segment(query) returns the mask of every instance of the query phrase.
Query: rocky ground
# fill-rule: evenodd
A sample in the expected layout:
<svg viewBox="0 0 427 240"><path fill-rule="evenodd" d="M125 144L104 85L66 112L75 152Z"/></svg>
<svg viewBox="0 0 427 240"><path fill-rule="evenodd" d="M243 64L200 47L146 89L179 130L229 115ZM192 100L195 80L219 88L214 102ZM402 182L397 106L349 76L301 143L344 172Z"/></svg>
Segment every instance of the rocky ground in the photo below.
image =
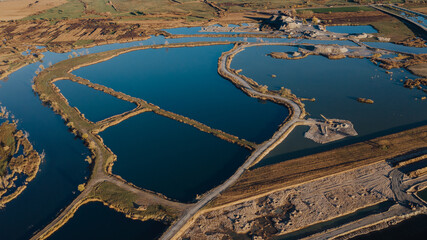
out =
<svg viewBox="0 0 427 240"><path fill-rule="evenodd" d="M230 239L238 235L245 236L252 239L267 239L275 235L280 235L319 222L335 218L339 216L353 212L360 208L394 198L388 175L392 169L385 161L374 164L309 182L259 197L240 203L202 214L181 238L184 239Z"/></svg>

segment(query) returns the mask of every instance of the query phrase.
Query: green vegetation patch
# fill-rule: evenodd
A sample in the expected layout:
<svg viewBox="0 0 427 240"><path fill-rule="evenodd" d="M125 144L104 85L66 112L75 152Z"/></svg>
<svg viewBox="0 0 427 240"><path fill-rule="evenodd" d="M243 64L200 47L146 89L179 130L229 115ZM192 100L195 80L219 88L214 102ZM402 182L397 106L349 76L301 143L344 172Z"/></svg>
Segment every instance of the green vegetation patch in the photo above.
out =
<svg viewBox="0 0 427 240"><path fill-rule="evenodd" d="M250 0L242 1L238 0L210 0L215 3L222 8L226 9L232 12L252 10L258 9L260 10L264 9L279 8L287 7L296 6L303 4L308 1L296 0L267 0L269 1ZM316 0L309 3L310 5L315 4ZM340 1L345 1L341 0L337 0Z"/></svg>
<svg viewBox="0 0 427 240"><path fill-rule="evenodd" d="M105 202L105 203L110 204L122 210L134 208L134 203L137 198L136 194L127 191L112 183L108 182L104 182L95 187L91 194L91 197L98 198Z"/></svg>
<svg viewBox="0 0 427 240"><path fill-rule="evenodd" d="M333 5L348 5L349 3L344 0L333 0L326 2L322 0L302 1L304 0L271 0L267 1L251 0L210 0L209 2L217 6L214 7L203 1L185 0L179 0L175 1L167 0L68 0L68 2L60 6L44 11L41 13L25 18L25 20L40 19L66 19L87 17L95 18L98 16L110 16L114 17L133 16L162 15L167 18L168 15L183 16L191 16L190 21L196 21L202 19L211 19L217 16L217 11L216 7L230 12L238 12L256 10L294 7L298 8L305 7L323 7ZM370 11L370 7L349 7L340 10L336 10L325 8L324 12L335 11L360 11L358 10Z"/></svg>
<svg viewBox="0 0 427 240"><path fill-rule="evenodd" d="M94 42L94 40L77 40L74 44L74 46L84 46L90 44Z"/></svg>
<svg viewBox="0 0 427 240"><path fill-rule="evenodd" d="M216 12L201 1L183 0L179 0L180 4L167 0L114 0L110 1L104 0L83 0L86 2L88 10L94 11L100 13L105 12L109 12L113 14L113 16L141 16L157 14L173 14L192 15L207 18L212 18Z"/></svg>
<svg viewBox="0 0 427 240"><path fill-rule="evenodd" d="M369 11L377 11L373 8L365 6L363 6L357 7L359 6L353 6L355 7L350 7L326 8L322 8L308 9L314 13L321 13L338 12L350 12ZM306 10L297 10L297 13L300 13Z"/></svg>
<svg viewBox="0 0 427 240"><path fill-rule="evenodd" d="M127 191L121 188L115 184L110 182L103 182L94 188L88 197L98 199L120 211L126 214L139 219L144 220L154 219L155 220L160 220L170 222L177 218L178 211L172 209L159 204L152 204L145 207L140 206L136 203L138 198L136 194L132 192Z"/></svg>
<svg viewBox="0 0 427 240"><path fill-rule="evenodd" d="M403 23L400 21L396 19L395 21L394 19L390 21L385 21L373 22L369 25L371 25L378 31L377 35L391 38L392 41L402 41L408 38L411 38L415 36L413 32Z"/></svg>
<svg viewBox="0 0 427 240"><path fill-rule="evenodd" d="M110 1L106 0L83 0L87 7L87 11L92 11L100 13L104 13L108 12L113 13L118 12L114 8L112 4L109 4ZM114 2L113 0L112 2Z"/></svg>
<svg viewBox="0 0 427 240"><path fill-rule="evenodd" d="M30 20L39 19L43 20L62 19L79 18L83 15L84 11L84 5L81 1L77 0L68 0L68 2L64 4L57 7L46 10L39 14L33 15L25 18L22 20Z"/></svg>
<svg viewBox="0 0 427 240"><path fill-rule="evenodd" d="M191 15L195 17L209 19L215 17L215 11L206 4L200 1L180 0L182 4L178 4L168 0L103 0L68 0L68 2L60 6L53 8L23 19L24 20L42 19L43 20L65 19L80 18L95 18L105 16L119 17L128 16L143 16L147 15L160 14L164 15L171 14Z"/></svg>
<svg viewBox="0 0 427 240"><path fill-rule="evenodd" d="M171 221L177 219L177 214L170 208L157 204L155 205L151 205L146 208L143 212L138 215L140 215L147 219L156 219L160 217L161 218L166 219L169 221Z"/></svg>

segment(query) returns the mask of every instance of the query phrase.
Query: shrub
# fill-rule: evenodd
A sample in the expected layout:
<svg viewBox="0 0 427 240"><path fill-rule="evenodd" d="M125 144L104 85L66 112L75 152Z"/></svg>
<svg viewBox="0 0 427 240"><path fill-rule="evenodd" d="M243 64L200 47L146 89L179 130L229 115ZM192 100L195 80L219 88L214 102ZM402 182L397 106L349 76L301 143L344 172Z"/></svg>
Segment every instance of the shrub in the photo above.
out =
<svg viewBox="0 0 427 240"><path fill-rule="evenodd" d="M78 189L81 193L82 192L85 190L85 184L80 184L78 185Z"/></svg>
<svg viewBox="0 0 427 240"><path fill-rule="evenodd" d="M303 10L299 15L301 16L299 17L306 18L311 18L313 15L314 14L313 11L309 10Z"/></svg>
<svg viewBox="0 0 427 240"><path fill-rule="evenodd" d="M268 91L268 86L264 85L260 87L260 92L263 93L267 93Z"/></svg>
<svg viewBox="0 0 427 240"><path fill-rule="evenodd" d="M88 138L88 134L86 133L85 133L81 136L83 137L81 138L86 140Z"/></svg>

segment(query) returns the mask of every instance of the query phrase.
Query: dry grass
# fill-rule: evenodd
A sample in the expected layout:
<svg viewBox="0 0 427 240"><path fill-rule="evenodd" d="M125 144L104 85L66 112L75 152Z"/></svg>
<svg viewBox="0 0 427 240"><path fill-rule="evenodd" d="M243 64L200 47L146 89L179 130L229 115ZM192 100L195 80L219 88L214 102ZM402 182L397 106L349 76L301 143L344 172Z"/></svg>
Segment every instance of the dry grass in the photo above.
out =
<svg viewBox="0 0 427 240"><path fill-rule="evenodd" d="M210 206L217 206L287 187L355 168L365 165L389 159L395 156L404 154L411 151L427 146L427 126L421 127L390 135L336 149L271 165L248 171L241 177L239 181L219 196Z"/></svg>
<svg viewBox="0 0 427 240"><path fill-rule="evenodd" d="M40 155L36 152L24 133L21 130L17 131L15 123L8 123L7 121L0 124L0 208L4 207L5 204L13 200L25 190L28 183L34 179L38 171L41 160ZM18 176L26 176L25 182L20 183L18 180ZM22 149L22 153L18 153L20 149Z"/></svg>
<svg viewBox="0 0 427 240"><path fill-rule="evenodd" d="M415 8L412 10L416 11L426 14L427 14L427 7L421 7L419 8Z"/></svg>
<svg viewBox="0 0 427 240"><path fill-rule="evenodd" d="M267 1L253 0L211 0L207 1L181 0L174 1L170 0L112 0L111 4L106 0L68 0L67 3L31 16L34 19L42 19L85 18L110 17L120 18L123 17L131 17L144 18L152 16L181 18L189 22L211 19L231 13L252 11L253 9L260 10L295 7L310 7L319 6L323 7L331 5L355 5L342 0L336 0L332 3L330 2L326 3L321 0L314 0L310 2L299 0L271 0Z"/></svg>
<svg viewBox="0 0 427 240"><path fill-rule="evenodd" d="M41 54L32 55L34 54L28 54L25 56L20 53L24 50L23 49L17 48L13 48L5 46L0 45L0 79L4 78L9 74L13 72L30 63L31 63L35 62L39 60L44 56ZM32 52L36 54L36 51Z"/></svg>
<svg viewBox="0 0 427 240"><path fill-rule="evenodd" d="M1 176L5 175L8 162L15 151L16 147L16 144L14 135L16 131L16 126L5 122L0 125L0 176Z"/></svg>
<svg viewBox="0 0 427 240"><path fill-rule="evenodd" d="M23 18L27 16L35 14L41 11L55 7L63 4L67 2L67 0L37 0L39 1L33 0L6 0L4 1L0 1L0 20L15 20Z"/></svg>

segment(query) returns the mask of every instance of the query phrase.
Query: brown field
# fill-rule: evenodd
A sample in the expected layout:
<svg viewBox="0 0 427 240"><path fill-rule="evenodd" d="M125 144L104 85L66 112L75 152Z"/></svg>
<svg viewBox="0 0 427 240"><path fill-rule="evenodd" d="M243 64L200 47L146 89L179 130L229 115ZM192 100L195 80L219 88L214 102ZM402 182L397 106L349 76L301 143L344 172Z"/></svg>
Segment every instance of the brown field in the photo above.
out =
<svg viewBox="0 0 427 240"><path fill-rule="evenodd" d="M33 45L56 45L60 44L64 47L76 47L90 43L96 44L101 42L104 44L110 41L114 42L123 41L141 40L147 37L151 34L155 34L158 32L149 28L135 24L116 23L116 22L105 20L84 19L86 20L66 20L54 23L49 21L33 20L35 21L19 21L11 23L7 22L0 23L0 38L5 39L7 44L10 46L22 45L26 44Z"/></svg>
<svg viewBox="0 0 427 240"><path fill-rule="evenodd" d="M55 7L63 4L67 2L66 0L9 0L0 1L0 20L6 21L11 20L15 20L23 18L27 16L35 14L41 11Z"/></svg>
<svg viewBox="0 0 427 240"><path fill-rule="evenodd" d="M389 20L394 19L393 17L387 14L383 13L379 11L367 11L365 12L341 12L319 13L315 13L314 15L320 19L323 20L329 24L368 24L376 21L385 20Z"/></svg>
<svg viewBox="0 0 427 240"><path fill-rule="evenodd" d="M414 74L424 77L426 77L427 79L427 63L423 63L421 64L410 66L408 67L408 71L409 70Z"/></svg>
<svg viewBox="0 0 427 240"><path fill-rule="evenodd" d="M418 8L415 8L412 10L427 14L427 7L422 7Z"/></svg>
<svg viewBox="0 0 427 240"><path fill-rule="evenodd" d="M364 11L342 12L328 12L314 13L313 15L320 19L327 25L371 25L379 32L373 35L378 36L387 37L391 38L391 42L396 42L403 41L409 38L413 38L415 36L413 32L403 23L398 19L394 17L377 10L371 11Z"/></svg>
<svg viewBox="0 0 427 240"><path fill-rule="evenodd" d="M421 127L386 136L320 153L291 160L247 171L240 179L240 180L223 193L208 206L218 206L262 194L279 190L294 185L299 184L330 175L377 162L386 160L427 146L427 125Z"/></svg>

